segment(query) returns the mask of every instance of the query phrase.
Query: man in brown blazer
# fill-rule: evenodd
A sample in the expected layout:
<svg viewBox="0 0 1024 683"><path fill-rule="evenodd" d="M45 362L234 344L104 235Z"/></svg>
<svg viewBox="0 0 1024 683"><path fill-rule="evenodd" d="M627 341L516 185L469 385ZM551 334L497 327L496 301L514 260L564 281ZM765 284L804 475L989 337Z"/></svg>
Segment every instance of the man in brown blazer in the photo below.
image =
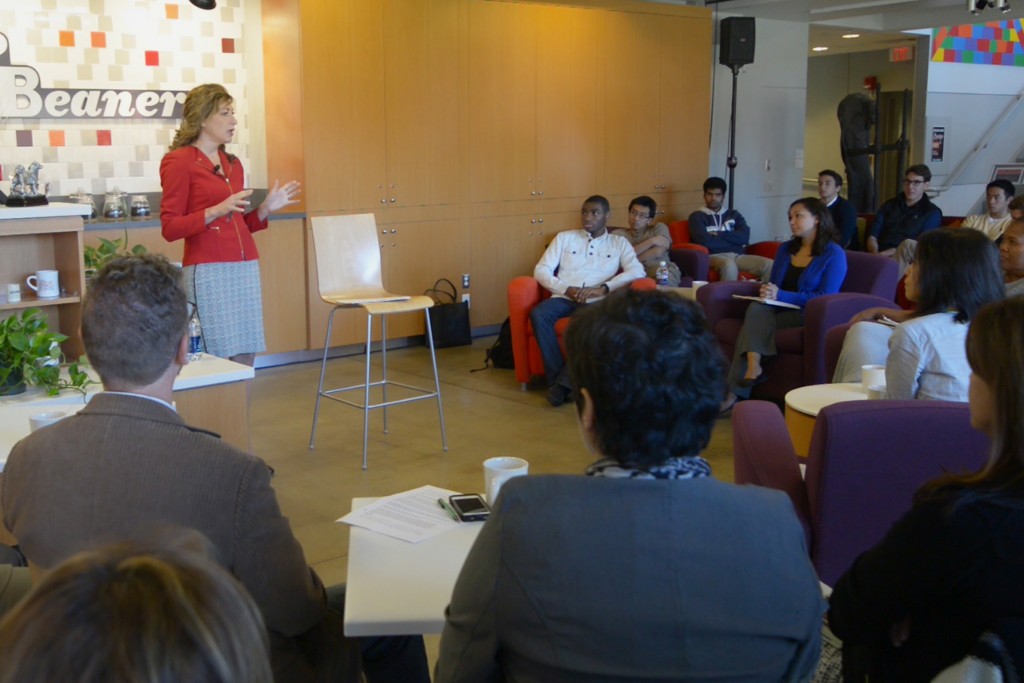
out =
<svg viewBox="0 0 1024 683"><path fill-rule="evenodd" d="M279 681L357 680L361 659L369 681L430 681L421 638L345 639L337 601L328 602L325 589L315 572L309 567L271 488L269 470L262 460L221 441L217 435L187 426L173 408L173 380L187 360L187 306L180 271L159 256L116 259L98 273L83 305L82 334L89 360L100 376L105 389L76 415L29 435L13 448L0 478L0 542L17 543L32 567L45 569L90 546L132 536L149 527L172 525L200 530L212 541L222 564L238 578L258 604L270 635L275 679Z"/></svg>

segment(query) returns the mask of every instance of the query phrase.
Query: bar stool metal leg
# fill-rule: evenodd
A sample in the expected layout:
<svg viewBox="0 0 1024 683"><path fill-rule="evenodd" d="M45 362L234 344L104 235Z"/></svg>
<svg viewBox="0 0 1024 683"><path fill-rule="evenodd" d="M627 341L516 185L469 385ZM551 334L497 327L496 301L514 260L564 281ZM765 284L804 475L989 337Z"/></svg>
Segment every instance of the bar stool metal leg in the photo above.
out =
<svg viewBox="0 0 1024 683"><path fill-rule="evenodd" d="M316 430L320 405L323 389L328 351L332 332L334 314L340 307L334 306L329 315L329 321L326 334L323 353L316 399L312 426L308 449L312 450L314 447Z"/></svg>
<svg viewBox="0 0 1024 683"><path fill-rule="evenodd" d="M443 450L447 452L448 450L444 417L435 352L434 343L429 313L425 313L426 327L426 334L429 346L431 360L434 378L435 388L439 417L439 421L442 440Z"/></svg>
<svg viewBox="0 0 1024 683"><path fill-rule="evenodd" d="M367 311L367 330L365 364L365 378L363 410L364 414L363 427L363 438L362 469L366 471L368 462L367 456L368 442L368 431L370 404L371 374L372 334L372 322L373 316Z"/></svg>
<svg viewBox="0 0 1024 683"><path fill-rule="evenodd" d="M381 315L381 329L382 339L381 343L382 361L382 405L383 433L388 434L388 403L387 394L388 382L387 359L387 323L388 315Z"/></svg>

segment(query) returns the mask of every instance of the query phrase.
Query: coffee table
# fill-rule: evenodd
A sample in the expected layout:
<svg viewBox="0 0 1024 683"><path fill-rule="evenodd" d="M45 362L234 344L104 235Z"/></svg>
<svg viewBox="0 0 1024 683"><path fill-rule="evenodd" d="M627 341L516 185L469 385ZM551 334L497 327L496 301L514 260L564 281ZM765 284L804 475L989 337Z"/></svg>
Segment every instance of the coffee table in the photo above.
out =
<svg viewBox="0 0 1024 683"><path fill-rule="evenodd" d="M358 527L351 527L344 618L345 636L378 636L441 633L445 622L445 610L450 601L453 587L467 555L482 526L483 522L473 522L415 544L393 538ZM352 502L352 510L374 502L377 498L355 498Z"/></svg>
<svg viewBox="0 0 1024 683"><path fill-rule="evenodd" d="M838 383L810 385L791 390L785 395L785 420L796 454L801 457L807 457L817 416L821 409L829 405L845 401L867 400L868 396L863 386L859 383Z"/></svg>

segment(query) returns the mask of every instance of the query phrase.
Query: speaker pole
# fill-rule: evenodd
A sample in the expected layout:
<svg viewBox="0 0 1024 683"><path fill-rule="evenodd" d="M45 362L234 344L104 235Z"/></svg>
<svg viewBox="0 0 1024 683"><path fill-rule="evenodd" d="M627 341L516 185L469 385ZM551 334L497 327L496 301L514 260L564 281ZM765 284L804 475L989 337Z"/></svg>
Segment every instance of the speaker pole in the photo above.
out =
<svg viewBox="0 0 1024 683"><path fill-rule="evenodd" d="M737 102L737 90L738 74L740 66L736 64L730 65L732 73L732 94L729 139L727 163L728 171L729 199L728 207L730 211L734 209L734 197L735 193L734 174L738 161L735 155L736 122Z"/></svg>

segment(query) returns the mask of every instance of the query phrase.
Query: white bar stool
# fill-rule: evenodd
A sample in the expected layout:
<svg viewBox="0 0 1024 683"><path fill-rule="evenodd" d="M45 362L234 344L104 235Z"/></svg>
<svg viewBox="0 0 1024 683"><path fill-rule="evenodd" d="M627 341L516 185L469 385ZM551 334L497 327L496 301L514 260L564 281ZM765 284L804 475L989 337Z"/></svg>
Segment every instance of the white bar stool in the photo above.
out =
<svg viewBox="0 0 1024 683"><path fill-rule="evenodd" d="M387 433L387 410L389 406L436 398L443 450L448 451L434 346L429 315L425 315L427 338L434 379L434 390L387 380L387 319L389 315L425 311L435 303L430 297L393 294L385 290L382 282L380 250L374 216L370 214L319 216L310 218L318 276L319 293L323 301L332 305L326 334L309 447L314 448L321 397L364 410L362 468L367 470L367 442L370 410L383 410L383 432ZM335 313L341 308L361 307L367 312L367 327L364 383L324 390L324 378ZM372 324L374 315L381 318L381 380L371 381ZM392 400L387 399L388 386L397 386L417 393L413 396ZM363 392L363 402L351 401L338 395L358 390ZM370 403L370 389L381 386L382 395L380 403Z"/></svg>

